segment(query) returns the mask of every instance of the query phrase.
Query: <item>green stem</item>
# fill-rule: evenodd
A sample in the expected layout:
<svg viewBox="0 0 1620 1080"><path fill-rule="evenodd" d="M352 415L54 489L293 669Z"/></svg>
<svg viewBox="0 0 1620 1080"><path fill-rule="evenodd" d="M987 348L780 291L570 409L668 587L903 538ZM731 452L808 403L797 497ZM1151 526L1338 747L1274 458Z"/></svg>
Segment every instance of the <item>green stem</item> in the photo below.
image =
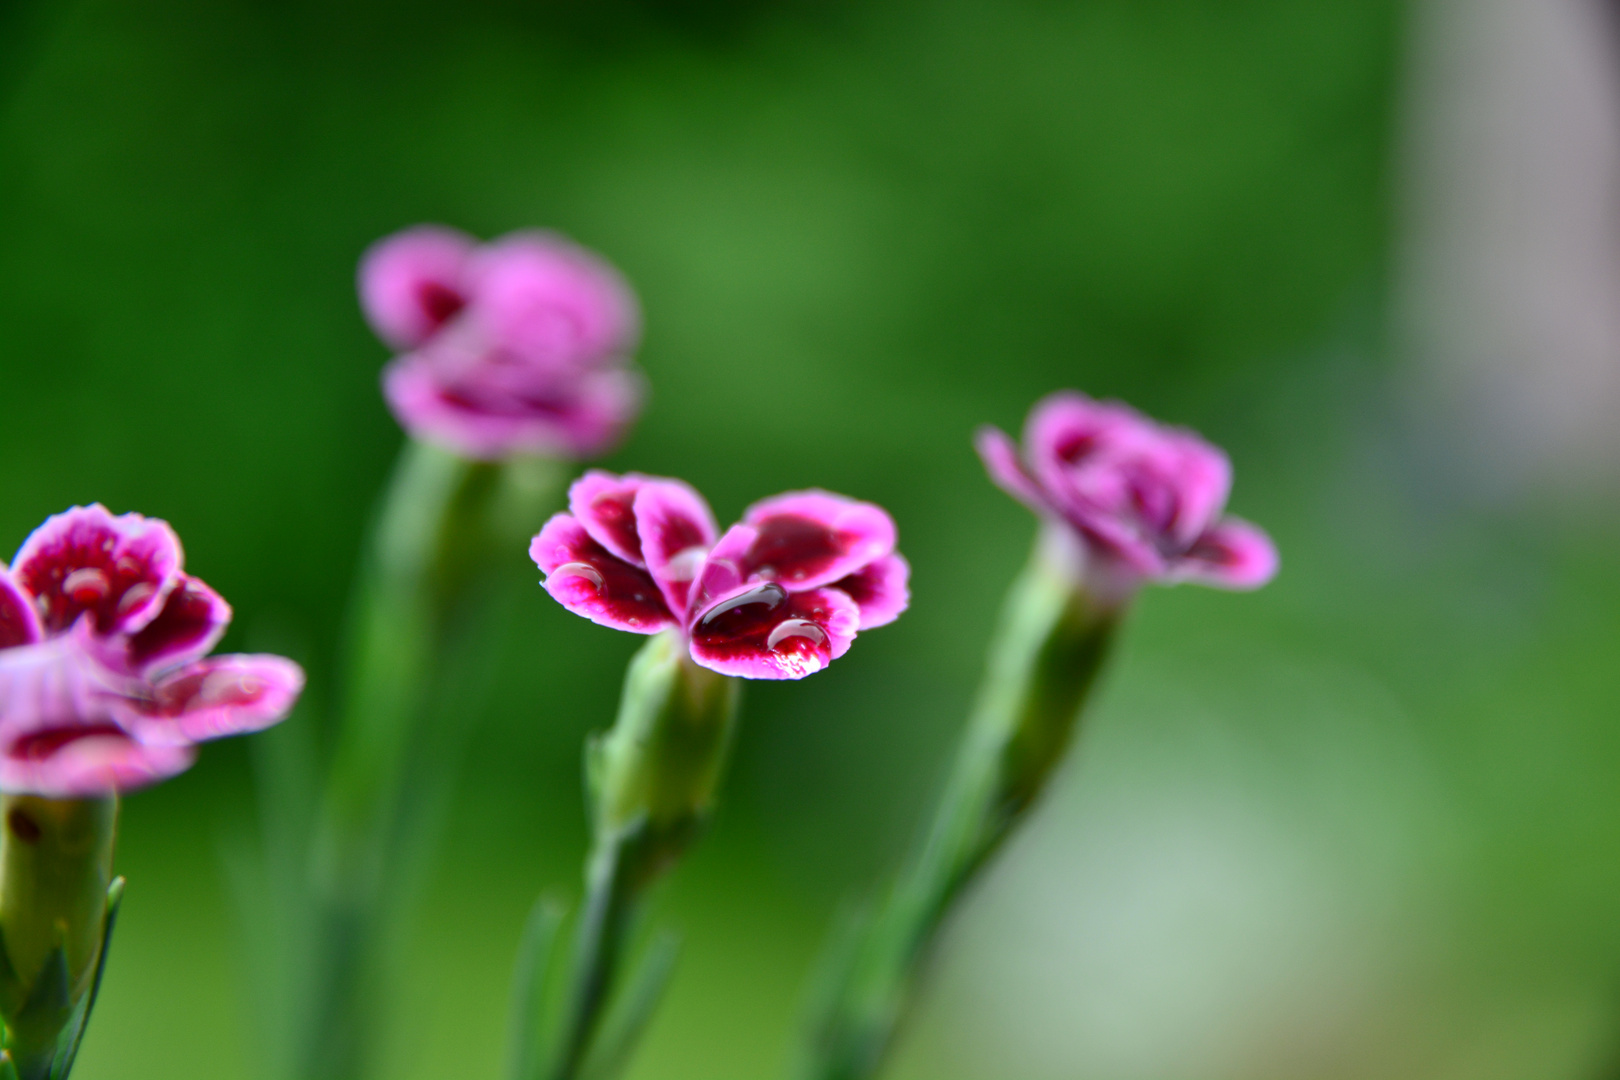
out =
<svg viewBox="0 0 1620 1080"><path fill-rule="evenodd" d="M561 473L549 462L474 463L425 443L407 443L387 491L357 586L344 694L313 839L311 892L314 939L304 986L293 996L300 1008L304 1047L299 1075L306 1080L356 1080L370 1073L377 1021L379 938L393 917L401 865L423 829L411 827L405 782L424 744L427 706L444 680L448 629L465 640L488 613L474 610L484 580L508 547L515 552L537 524L538 509L552 500ZM450 722L466 723L466 702Z"/></svg>
<svg viewBox="0 0 1620 1080"><path fill-rule="evenodd" d="M586 895L576 932L560 1030L553 1052L546 1056L545 1080L572 1080L586 1074L593 1062L626 1060L625 1047L602 1047L599 1036L622 981L625 952L637 915L651 887L671 869L698 836L711 813L734 733L739 683L693 664L682 638L672 630L654 636L630 663L614 728L587 747L587 779L593 810L593 846L586 870ZM593 1080L606 1071L598 1064Z"/></svg>
<svg viewBox="0 0 1620 1080"><path fill-rule="evenodd" d="M577 929L568 1014L564 1028L564 1037L550 1075L557 1080L579 1076L606 1011L610 995L618 981L623 953L639 905L640 891L633 887L626 865L634 860L623 837L612 837L594 847L588 863L586 898Z"/></svg>
<svg viewBox="0 0 1620 1080"><path fill-rule="evenodd" d="M861 1080L876 1075L910 1006L942 926L964 892L1033 806L1070 744L1082 706L1106 656L1124 601L1097 597L1080 587L1071 552L1049 533L1009 592L980 695L954 768L919 851L879 905L830 962L798 1071L803 1080Z"/></svg>

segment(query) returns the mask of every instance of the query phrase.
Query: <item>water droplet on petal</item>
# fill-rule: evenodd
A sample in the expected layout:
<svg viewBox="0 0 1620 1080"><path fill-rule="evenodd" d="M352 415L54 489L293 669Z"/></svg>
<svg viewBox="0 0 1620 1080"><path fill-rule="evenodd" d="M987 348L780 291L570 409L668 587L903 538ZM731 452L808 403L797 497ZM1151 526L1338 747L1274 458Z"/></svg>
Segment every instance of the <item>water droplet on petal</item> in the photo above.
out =
<svg viewBox="0 0 1620 1080"><path fill-rule="evenodd" d="M778 652L784 651L782 646L799 651L807 642L811 647L824 644L828 637L819 625L807 619L788 619L776 626L767 638L767 647Z"/></svg>
<svg viewBox="0 0 1620 1080"><path fill-rule="evenodd" d="M62 584L62 592L77 603L90 604L104 599L109 590L109 583L104 572L100 568L86 567L74 571L65 578Z"/></svg>
<svg viewBox="0 0 1620 1080"><path fill-rule="evenodd" d="M682 550L669 559L663 572L664 579L675 582L690 581L694 579L707 554L707 549L699 544Z"/></svg>
<svg viewBox="0 0 1620 1080"><path fill-rule="evenodd" d="M601 573L587 563L579 562L568 562L559 566L548 575L548 582L553 582L563 578L576 577L587 581L597 593L601 592L604 582Z"/></svg>
<svg viewBox="0 0 1620 1080"><path fill-rule="evenodd" d="M821 670L825 665L821 650L828 637L819 625L809 619L796 618L783 621L772 630L766 642L778 667L796 678L801 678Z"/></svg>
<svg viewBox="0 0 1620 1080"><path fill-rule="evenodd" d="M709 627L722 617L747 605L765 604L767 609L774 608L787 598L787 593L783 588L772 583L766 583L717 604L703 615L699 623L700 627Z"/></svg>

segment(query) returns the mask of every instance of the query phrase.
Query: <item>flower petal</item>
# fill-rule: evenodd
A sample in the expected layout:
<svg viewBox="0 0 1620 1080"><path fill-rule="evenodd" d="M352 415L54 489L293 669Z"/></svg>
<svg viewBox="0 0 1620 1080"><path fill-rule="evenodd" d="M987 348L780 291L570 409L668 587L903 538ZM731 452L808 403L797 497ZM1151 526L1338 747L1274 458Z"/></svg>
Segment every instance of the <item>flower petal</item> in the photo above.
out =
<svg viewBox="0 0 1620 1080"><path fill-rule="evenodd" d="M639 548L671 611L682 621L688 609L689 597L710 548L715 542L718 530L708 504L695 489L681 481L648 478L635 495L633 510L639 539Z"/></svg>
<svg viewBox="0 0 1620 1080"><path fill-rule="evenodd" d="M13 580L9 572L0 563L0 650L39 641L43 635L37 614L28 596Z"/></svg>
<svg viewBox="0 0 1620 1080"><path fill-rule="evenodd" d="M131 513L115 517L98 503L52 516L29 536L17 553L12 572L17 583L33 596L44 629L49 635L65 632L81 615L90 614L98 633L135 633L156 618L178 578L183 557L178 539L165 522Z"/></svg>
<svg viewBox="0 0 1620 1080"><path fill-rule="evenodd" d="M1164 528L1174 544L1183 549L1188 548L1219 520L1230 493L1232 481L1232 465L1224 451L1210 444L1193 432L1177 428L1166 428L1159 431L1164 485L1174 492L1174 504Z"/></svg>
<svg viewBox="0 0 1620 1080"><path fill-rule="evenodd" d="M304 671L290 660L274 655L226 655L199 660L160 678L143 698L120 704L120 711L129 717L148 743L184 744L260 730L283 719L296 702L304 684Z"/></svg>
<svg viewBox="0 0 1620 1080"><path fill-rule="evenodd" d="M1022 462L1017 444L1000 429L990 426L983 426L975 434L975 446L988 473L995 484L1039 513L1050 513L1053 509L1048 498Z"/></svg>
<svg viewBox="0 0 1620 1080"><path fill-rule="evenodd" d="M859 629L864 630L884 625L896 620L909 606L909 563L897 553L876 560L849 577L841 579L832 586L850 596L858 606L860 614Z"/></svg>
<svg viewBox="0 0 1620 1080"><path fill-rule="evenodd" d="M1097 402L1071 390L1050 395L1035 406L1026 425L1026 449L1030 470L1053 510L1079 531L1102 557L1110 558L1146 578L1166 577L1172 564L1217 520L1231 487L1231 465L1225 454L1190 430L1161 425L1119 402Z"/></svg>
<svg viewBox="0 0 1620 1080"><path fill-rule="evenodd" d="M651 634L676 623L658 587L647 571L620 559L594 540L576 518L563 512L551 518L531 543L529 554L546 576L544 587L563 607L600 625L636 633Z"/></svg>
<svg viewBox="0 0 1620 1080"><path fill-rule="evenodd" d="M423 343L463 308L468 300L464 278L465 266L476 245L471 238L455 230L437 226L417 226L387 237L372 245L362 258L358 278L361 306L369 323L380 338L395 349L411 349Z"/></svg>
<svg viewBox="0 0 1620 1080"><path fill-rule="evenodd" d="M114 718L108 703L134 681L103 666L96 656L99 639L82 631L0 651L0 742L6 734L60 724L111 722Z"/></svg>
<svg viewBox="0 0 1620 1080"><path fill-rule="evenodd" d="M633 473L620 476L600 470L588 471L571 485L569 491L569 511L595 541L617 557L638 567L645 567L636 516L633 509L637 494L648 478Z"/></svg>
<svg viewBox="0 0 1620 1080"><path fill-rule="evenodd" d="M189 745L149 745L112 723L66 724L37 729L5 738L0 745L0 790L10 793L29 793L51 798L81 798L134 790L184 772L195 760L195 750Z"/></svg>
<svg viewBox="0 0 1620 1080"><path fill-rule="evenodd" d="M232 617L231 608L217 593L199 579L182 574L176 587L170 592L160 613L144 628L130 637L127 648L128 662L132 670L145 673L181 664L205 656L224 633Z"/></svg>
<svg viewBox="0 0 1620 1080"><path fill-rule="evenodd" d="M1057 391L1038 402L1025 422L1024 443L1031 474L1050 495L1062 492L1068 487L1067 469L1102 448L1133 439L1140 431L1152 429L1152 421L1120 402L1099 402L1075 391Z"/></svg>
<svg viewBox="0 0 1620 1080"><path fill-rule="evenodd" d="M94 657L92 647L102 643L81 623L77 631L37 643L0 651L0 790L56 797L78 797L137 787L183 770L191 758L185 748L148 747L118 720L117 711L123 692L138 689L138 682L103 667Z"/></svg>
<svg viewBox="0 0 1620 1080"><path fill-rule="evenodd" d="M746 555L757 539L758 531L745 523L731 526L712 547L698 571L695 587L689 592L685 623L690 623L692 614L710 607L717 601L737 592L748 579L744 569Z"/></svg>
<svg viewBox="0 0 1620 1080"><path fill-rule="evenodd" d="M728 676L763 679L798 679L817 672L848 650L856 634L861 614L853 599L836 588L819 588L795 593L772 581L746 584L706 608L694 619L689 633L691 655L698 664Z"/></svg>
<svg viewBox="0 0 1620 1080"><path fill-rule="evenodd" d="M794 590L810 589L833 582L894 551L896 532L892 518L878 506L818 490L787 493L755 504L745 513L744 522L757 530L757 537L745 556L741 569L747 577L777 581Z"/></svg>
<svg viewBox="0 0 1620 1080"><path fill-rule="evenodd" d="M1198 539L1189 552L1173 567L1175 578L1235 590L1249 590L1261 587L1274 577L1279 567L1279 557L1274 544L1263 529L1237 518L1228 516Z"/></svg>
<svg viewBox="0 0 1620 1080"><path fill-rule="evenodd" d="M496 461L520 452L580 459L595 456L614 446L636 415L643 396L643 381L635 371L622 368L596 370L523 393L509 393L482 383L479 363L440 364L433 352L441 349L437 339L428 349L398 358L383 370L383 393L397 421L416 438L446 446L467 458ZM457 378L451 379L446 368L454 368Z"/></svg>
<svg viewBox="0 0 1620 1080"><path fill-rule="evenodd" d="M639 331L639 311L634 293L621 275L604 260L560 236L543 232L524 232L510 235L480 249L467 268L473 297L472 313L481 327L502 347L515 351L533 363L559 367L588 366L632 350Z"/></svg>

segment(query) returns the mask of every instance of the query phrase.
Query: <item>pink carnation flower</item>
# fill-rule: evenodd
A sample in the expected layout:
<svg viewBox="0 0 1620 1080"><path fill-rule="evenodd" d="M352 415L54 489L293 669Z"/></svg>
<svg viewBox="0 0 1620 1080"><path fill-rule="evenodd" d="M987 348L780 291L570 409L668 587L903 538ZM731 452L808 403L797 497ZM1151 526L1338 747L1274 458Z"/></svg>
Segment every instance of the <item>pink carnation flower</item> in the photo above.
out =
<svg viewBox="0 0 1620 1080"><path fill-rule="evenodd" d="M999 429L987 427L978 432L977 447L994 482L1047 519L1068 526L1092 562L1091 574L1127 591L1143 580L1166 582L1193 581L1231 589L1255 589L1272 579L1278 567L1278 555L1269 537L1260 528L1223 513L1231 483L1231 465L1223 452L1189 430L1157 424L1122 403L1094 401L1076 392L1064 391L1047 396L1032 409L1026 424L1023 449Z"/></svg>
<svg viewBox="0 0 1620 1080"><path fill-rule="evenodd" d="M384 370L384 394L398 420L413 436L445 445L470 458L493 460L518 452L582 457L598 454L616 442L640 405L640 380L627 362L640 333L636 297L620 275L598 257L558 236L541 232L516 233L482 246L462 233L434 225L403 230L374 244L360 263L359 286L362 308L380 338L403 353Z"/></svg>
<svg viewBox="0 0 1620 1080"><path fill-rule="evenodd" d="M847 651L858 631L890 623L908 606L908 564L894 551L896 532L891 516L877 506L821 491L788 493L754 504L739 523L720 536L708 505L693 488L677 480L591 470L570 488L570 511L553 517L531 543L530 554L545 575L544 588L568 609L602 625L647 635L673 626L685 636L694 662L725 675L765 679L797 679L818 671Z"/></svg>
<svg viewBox="0 0 1620 1080"><path fill-rule="evenodd" d="M98 504L52 516L24 542L9 570L0 563L0 790L56 797L79 797L135 788L178 774L193 762L196 742L264 728L286 715L302 688L304 674L294 663L276 656L206 656L232 618L229 605L202 581L183 572L180 542L166 523L134 514L115 517Z"/></svg>

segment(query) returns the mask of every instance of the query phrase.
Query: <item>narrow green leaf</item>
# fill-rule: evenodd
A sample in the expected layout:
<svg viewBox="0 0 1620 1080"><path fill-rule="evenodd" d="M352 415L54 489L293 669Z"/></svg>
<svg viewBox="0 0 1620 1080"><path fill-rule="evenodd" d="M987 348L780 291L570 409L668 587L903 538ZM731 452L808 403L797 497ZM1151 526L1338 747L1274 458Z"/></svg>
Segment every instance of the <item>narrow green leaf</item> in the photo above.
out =
<svg viewBox="0 0 1620 1080"><path fill-rule="evenodd" d="M559 898L543 894L536 902L527 919L519 947L512 988L507 1073L509 1080L532 1080L547 1057L544 1051L546 1025L543 1010L545 984L567 908Z"/></svg>
<svg viewBox="0 0 1620 1080"><path fill-rule="evenodd" d="M107 908L101 946L94 975L85 998L63 1037L51 1074L51 1080L67 1080L76 1060L89 1019L95 1005L104 973L113 932L127 881L120 875L112 881L107 892Z"/></svg>

